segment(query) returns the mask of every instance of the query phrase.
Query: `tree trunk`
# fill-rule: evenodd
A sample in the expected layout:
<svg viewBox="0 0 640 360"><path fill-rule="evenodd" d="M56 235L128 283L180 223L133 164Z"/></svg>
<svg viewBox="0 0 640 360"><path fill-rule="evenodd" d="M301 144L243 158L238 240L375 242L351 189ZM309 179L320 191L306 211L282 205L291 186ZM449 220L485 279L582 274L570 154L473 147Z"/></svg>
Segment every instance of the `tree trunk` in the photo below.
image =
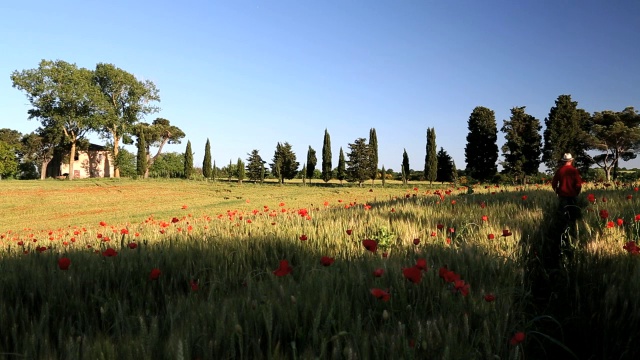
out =
<svg viewBox="0 0 640 360"><path fill-rule="evenodd" d="M120 138L114 135L113 134L114 142L113 154L114 164L114 177L116 178L120 178L120 171L118 163L119 146L119 142Z"/></svg>
<svg viewBox="0 0 640 360"><path fill-rule="evenodd" d="M68 179L73 181L74 177L74 169L73 167L75 159L76 145L76 141L74 138L71 142L71 148L69 158L69 170Z"/></svg>
<svg viewBox="0 0 640 360"><path fill-rule="evenodd" d="M46 170L48 165L51 160L50 158L47 160L43 159L41 166L40 175L40 179L43 180L46 178Z"/></svg>

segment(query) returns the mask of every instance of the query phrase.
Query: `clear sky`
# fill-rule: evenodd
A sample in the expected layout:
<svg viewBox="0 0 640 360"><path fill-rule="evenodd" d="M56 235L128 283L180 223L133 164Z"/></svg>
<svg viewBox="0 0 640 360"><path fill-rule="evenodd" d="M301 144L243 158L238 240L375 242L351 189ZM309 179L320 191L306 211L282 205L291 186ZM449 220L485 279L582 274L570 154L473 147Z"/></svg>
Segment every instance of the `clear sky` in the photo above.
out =
<svg viewBox="0 0 640 360"><path fill-rule="evenodd" d="M376 128L379 147L379 166L399 171L405 147L413 170L424 169L427 127L435 127L437 148L442 147L452 156L458 168L466 168L464 153L469 115L477 105L495 110L498 131L514 106L522 106L543 123L559 94L570 94L578 106L590 112L606 110L620 111L629 105L640 109L640 1L546 0L525 1L433 0L234 0L215 1L121 0L108 1L74 0L9 0L0 3L0 126L27 133L39 127L37 120L27 120L28 102L24 93L12 87L9 74L15 70L37 68L39 60L64 60L92 70L98 62L109 63L155 83L161 95L160 112L146 117L145 121L165 117L188 134L182 144L166 147L167 151L184 152L187 138L192 143L195 166L201 166L207 137L211 140L213 157L219 167L246 157L255 148L270 163L278 142L290 142L302 168L309 145L316 150L320 165L325 127L330 133L335 168L341 146L347 155L349 143L360 137L368 138L370 128ZM640 167L640 161L634 160L621 166ZM498 133L498 144L504 143L503 133Z"/></svg>

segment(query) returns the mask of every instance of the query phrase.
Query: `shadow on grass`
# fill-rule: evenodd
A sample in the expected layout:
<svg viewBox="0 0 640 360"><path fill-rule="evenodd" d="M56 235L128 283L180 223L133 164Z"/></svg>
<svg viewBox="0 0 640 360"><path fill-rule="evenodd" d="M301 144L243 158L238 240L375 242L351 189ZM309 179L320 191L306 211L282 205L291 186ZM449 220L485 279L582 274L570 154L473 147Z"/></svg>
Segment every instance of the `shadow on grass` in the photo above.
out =
<svg viewBox="0 0 640 360"><path fill-rule="evenodd" d="M640 285L637 276L639 269L637 259L628 254L618 256L586 251L586 247L592 240L584 231L583 213L578 212L577 221L571 221L565 212L556 205L544 210L543 226L531 239L527 262L528 274L527 280L531 291L531 298L528 304L534 327L535 341L529 340L527 351L530 357L538 359L640 359L640 302L637 296ZM587 208L584 202L579 208Z"/></svg>

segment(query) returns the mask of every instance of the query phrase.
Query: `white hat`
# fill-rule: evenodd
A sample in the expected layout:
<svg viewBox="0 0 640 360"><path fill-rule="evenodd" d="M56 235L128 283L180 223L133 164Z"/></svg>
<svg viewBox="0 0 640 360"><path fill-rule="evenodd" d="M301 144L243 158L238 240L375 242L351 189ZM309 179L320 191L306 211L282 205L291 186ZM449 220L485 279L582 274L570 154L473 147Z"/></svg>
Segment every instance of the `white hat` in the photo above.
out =
<svg viewBox="0 0 640 360"><path fill-rule="evenodd" d="M569 153L565 153L563 156L562 161L566 162L571 161L573 161L574 160L571 154Z"/></svg>

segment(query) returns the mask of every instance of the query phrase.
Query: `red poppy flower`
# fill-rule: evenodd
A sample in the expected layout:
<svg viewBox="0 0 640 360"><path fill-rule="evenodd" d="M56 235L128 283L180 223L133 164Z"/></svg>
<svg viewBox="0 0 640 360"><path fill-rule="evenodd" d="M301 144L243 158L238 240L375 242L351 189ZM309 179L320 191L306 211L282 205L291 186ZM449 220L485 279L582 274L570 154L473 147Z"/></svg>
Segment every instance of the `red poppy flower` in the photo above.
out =
<svg viewBox="0 0 640 360"><path fill-rule="evenodd" d="M516 332L512 337L510 340L510 344L515 346L515 345L519 344L525 340L525 333L523 332Z"/></svg>
<svg viewBox="0 0 640 360"><path fill-rule="evenodd" d="M414 240L413 238L413 243L414 245L418 245L420 243L420 239L419 238L415 238Z"/></svg>
<svg viewBox="0 0 640 360"><path fill-rule="evenodd" d="M420 258L418 259L417 259L415 267L416 267L422 270L427 271L428 268L427 265L426 259Z"/></svg>
<svg viewBox="0 0 640 360"><path fill-rule="evenodd" d="M378 268L373 271L373 276L376 277L382 277L384 273L384 269L380 268Z"/></svg>
<svg viewBox="0 0 640 360"><path fill-rule="evenodd" d="M607 210L605 209L603 209L599 211L599 216L603 219L607 219L609 216L609 214Z"/></svg>
<svg viewBox="0 0 640 360"><path fill-rule="evenodd" d="M308 239L306 235L304 234L302 235L298 238L302 241L306 241Z"/></svg>
<svg viewBox="0 0 640 360"><path fill-rule="evenodd" d="M160 277L161 273L161 271L157 268L155 268L151 270L149 277L150 280L156 280Z"/></svg>
<svg viewBox="0 0 640 360"><path fill-rule="evenodd" d="M352 229L347 229L346 231L347 235L350 235L348 236L352 235Z"/></svg>
<svg viewBox="0 0 640 360"><path fill-rule="evenodd" d="M609 228L613 228L614 226L614 222L612 221L608 221L606 227Z"/></svg>
<svg viewBox="0 0 640 360"><path fill-rule="evenodd" d="M513 234L507 229L503 229L503 231L502 236L505 237L511 236Z"/></svg>
<svg viewBox="0 0 640 360"><path fill-rule="evenodd" d="M367 250L375 253L377 250L377 242L373 240L369 239L366 239L362 241L363 246L367 249Z"/></svg>
<svg viewBox="0 0 640 360"><path fill-rule="evenodd" d="M58 260L58 265L61 270L68 270L69 267L71 263L71 261L70 259L66 257L63 257Z"/></svg>
<svg viewBox="0 0 640 360"><path fill-rule="evenodd" d="M627 195L626 199L628 200L632 200L633 196L631 195Z"/></svg>
<svg viewBox="0 0 640 360"><path fill-rule="evenodd" d="M619 226L623 226L624 222L624 220L620 218L618 218L617 221L617 225Z"/></svg>
<svg viewBox="0 0 640 360"><path fill-rule="evenodd" d="M434 230L433 232L432 230L431 235L433 237L437 236L437 234Z"/></svg>
<svg viewBox="0 0 640 360"><path fill-rule="evenodd" d="M484 215L482 217L482 221L488 221L488 216Z"/></svg>
<svg viewBox="0 0 640 360"><path fill-rule="evenodd" d="M279 266L279 268L273 271L273 275L274 274L279 277L287 275L292 272L292 268L289 264L287 260L281 260Z"/></svg>
<svg viewBox="0 0 640 360"><path fill-rule="evenodd" d="M138 245L136 245L138 244L134 242L130 242L128 245L129 248L132 249L136 249Z"/></svg>
<svg viewBox="0 0 640 360"><path fill-rule="evenodd" d="M455 228L451 227L449 227L448 230L449 233L453 233L455 232Z"/></svg>
<svg viewBox="0 0 640 360"><path fill-rule="evenodd" d="M607 198L605 197L603 197L602 200L602 202L607 202Z"/></svg>
<svg viewBox="0 0 640 360"><path fill-rule="evenodd" d="M489 236L487 236L489 240L493 240L495 237L495 235L491 233L489 234L487 235Z"/></svg>
<svg viewBox="0 0 640 360"><path fill-rule="evenodd" d="M421 282L421 275L422 277L421 269L415 266L408 268L404 268L402 269L403 275L406 279L416 284Z"/></svg>
<svg viewBox="0 0 640 360"><path fill-rule="evenodd" d="M587 197L588 201L592 203L595 203L596 201L595 195L593 194L588 194Z"/></svg>
<svg viewBox="0 0 640 360"><path fill-rule="evenodd" d="M106 250L102 252L102 255L106 257L112 257L117 256L118 253L112 248L107 248Z"/></svg>
<svg viewBox="0 0 640 360"><path fill-rule="evenodd" d="M635 254L640 254L640 249L634 241L628 241L623 247L628 253Z"/></svg>
<svg viewBox="0 0 640 360"><path fill-rule="evenodd" d="M103 221L100 221L100 226L107 226L107 223Z"/></svg>
<svg viewBox="0 0 640 360"><path fill-rule="evenodd" d="M523 201L527 200L528 196L527 195L523 195L522 198Z"/></svg>
<svg viewBox="0 0 640 360"><path fill-rule="evenodd" d="M382 255L383 258L387 258L388 257L388 253L387 252L383 252Z"/></svg>
<svg viewBox="0 0 640 360"><path fill-rule="evenodd" d="M639 221L640 221L640 214L637 214L634 219L636 222Z"/></svg>
<svg viewBox="0 0 640 360"><path fill-rule="evenodd" d="M378 299L382 300L383 301L388 301L390 298L390 294L387 292L381 289L377 288L374 288L370 289L371 294Z"/></svg>
<svg viewBox="0 0 640 360"><path fill-rule="evenodd" d="M177 217L173 217L171 221L172 223L176 223L180 221Z"/></svg>
<svg viewBox="0 0 640 360"><path fill-rule="evenodd" d="M334 258L325 256L323 256L320 261L323 266L329 266L333 264L334 262Z"/></svg>
<svg viewBox="0 0 640 360"><path fill-rule="evenodd" d="M437 228L438 230L442 230L444 227L444 225L442 224L437 224Z"/></svg>
<svg viewBox="0 0 640 360"><path fill-rule="evenodd" d="M186 205L182 205L181 209L182 207L182 209L186 209L189 207Z"/></svg>
<svg viewBox="0 0 640 360"><path fill-rule="evenodd" d="M123 236L124 235L130 234L129 233L128 229L124 228L123 229L122 228L120 232Z"/></svg>
<svg viewBox="0 0 640 360"><path fill-rule="evenodd" d="M446 241L446 244L449 244L447 245L451 244L451 238L447 237L445 241Z"/></svg>
<svg viewBox="0 0 640 360"><path fill-rule="evenodd" d="M281 207L285 206L285 203L284 202L280 202L279 205Z"/></svg>
<svg viewBox="0 0 640 360"><path fill-rule="evenodd" d="M480 205L480 206L483 210L486 206L485 202L481 202Z"/></svg>
<svg viewBox="0 0 640 360"><path fill-rule="evenodd" d="M198 280L191 280L189 284L192 291L195 291L199 290Z"/></svg>
<svg viewBox="0 0 640 360"><path fill-rule="evenodd" d="M462 280L459 279L454 281L454 288L455 290L460 292L463 296L467 296L469 292L469 288L470 288L469 284Z"/></svg>
<svg viewBox="0 0 640 360"><path fill-rule="evenodd" d="M489 294L485 294L484 296L484 300L487 302L493 302L495 299L495 295L494 295L490 293Z"/></svg>
<svg viewBox="0 0 640 360"><path fill-rule="evenodd" d="M460 275L459 275L452 271L447 268L447 266L444 266L439 269L439 276L446 282L453 282L460 279Z"/></svg>
<svg viewBox="0 0 640 360"><path fill-rule="evenodd" d="M451 204L454 205L456 204L456 200L451 200Z"/></svg>

